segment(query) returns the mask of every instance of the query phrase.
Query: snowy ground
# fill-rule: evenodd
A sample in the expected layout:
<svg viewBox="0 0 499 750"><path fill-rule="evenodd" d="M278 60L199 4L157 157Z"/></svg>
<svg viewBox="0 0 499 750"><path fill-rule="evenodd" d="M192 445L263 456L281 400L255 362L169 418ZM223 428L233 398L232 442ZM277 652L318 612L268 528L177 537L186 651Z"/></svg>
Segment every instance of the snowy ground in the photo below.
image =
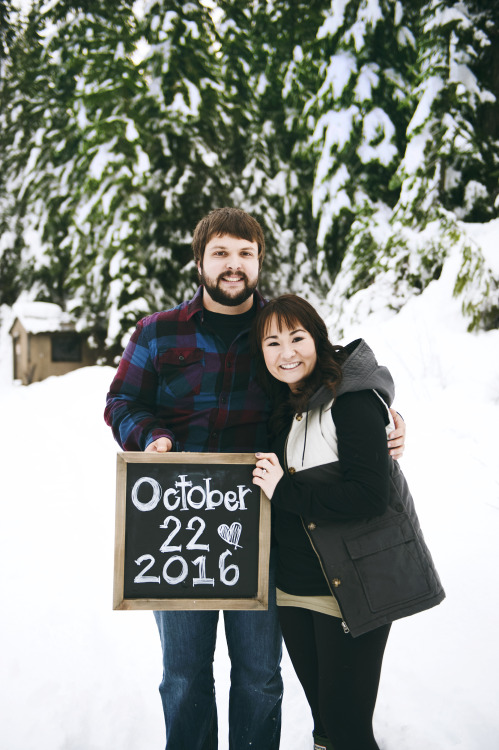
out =
<svg viewBox="0 0 499 750"><path fill-rule="evenodd" d="M102 419L104 397L113 373L110 368L89 368L26 387L12 386L9 338L10 312L4 308L0 339L0 493L4 517L0 529L2 679L0 697L1 750L161 750L163 746L163 721L157 688L161 670L160 647L152 613L111 611L114 520L115 445ZM394 624L387 650L376 716L377 737L382 750L497 750L499 739L497 700L499 605L496 580L499 560L499 481L497 427L499 423L499 331L469 335L449 291L452 280L445 275L395 317L371 319L358 329L347 332L349 339L361 334L375 350L380 362L389 366L397 384L396 405L408 424L407 450L402 465L414 494L425 534L448 594L440 607ZM310 750L311 720L299 685L286 657L284 665L285 692L282 747L288 750ZM227 749L227 700L229 664L221 632L215 662L220 718L220 750Z"/></svg>

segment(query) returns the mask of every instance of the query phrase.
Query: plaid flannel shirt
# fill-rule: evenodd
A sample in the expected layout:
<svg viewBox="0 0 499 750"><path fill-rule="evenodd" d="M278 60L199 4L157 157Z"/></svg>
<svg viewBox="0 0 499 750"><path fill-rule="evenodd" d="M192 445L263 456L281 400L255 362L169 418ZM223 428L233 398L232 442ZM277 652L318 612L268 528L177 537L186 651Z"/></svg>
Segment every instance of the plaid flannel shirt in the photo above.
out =
<svg viewBox="0 0 499 750"><path fill-rule="evenodd" d="M172 441L174 450L202 452L251 452L267 449L267 422L270 411L269 403L255 379L254 364L249 351L249 328L240 332L228 349L220 337L203 322L202 287L193 298L170 310L154 313L140 321L126 348L107 396L104 418L122 449L143 451L149 443L160 437L169 437ZM258 307L264 306L264 299L256 292Z"/></svg>

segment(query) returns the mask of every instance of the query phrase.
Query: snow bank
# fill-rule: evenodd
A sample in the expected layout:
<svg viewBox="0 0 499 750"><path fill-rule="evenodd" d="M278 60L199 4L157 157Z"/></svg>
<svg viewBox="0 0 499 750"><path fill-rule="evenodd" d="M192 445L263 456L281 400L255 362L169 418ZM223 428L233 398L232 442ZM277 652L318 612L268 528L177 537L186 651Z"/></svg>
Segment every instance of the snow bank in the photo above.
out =
<svg viewBox="0 0 499 750"><path fill-rule="evenodd" d="M6 750L150 750L163 748L163 720L157 687L161 676L160 644L151 612L112 612L112 578L114 527L115 444L101 417L112 368L87 368L23 388L10 382L10 343L5 331L10 316L3 310L0 334L0 412L2 416L0 489L4 519L0 526L2 681L0 691L2 746ZM449 597L438 608L395 624L388 644L376 716L376 730L382 750L496 750L499 737L495 676L499 671L499 651L495 645L499 624L496 576L499 560L499 484L496 437L499 420L499 331L470 335L444 276L389 320L373 317L362 326L349 329L345 338L363 336L393 373L397 384L396 405L408 423L407 451L402 463L414 494L422 525ZM285 692L282 747L291 750L310 749L311 720L301 690L286 657L284 664ZM226 750L229 663L221 631L215 665L220 716L220 749Z"/></svg>

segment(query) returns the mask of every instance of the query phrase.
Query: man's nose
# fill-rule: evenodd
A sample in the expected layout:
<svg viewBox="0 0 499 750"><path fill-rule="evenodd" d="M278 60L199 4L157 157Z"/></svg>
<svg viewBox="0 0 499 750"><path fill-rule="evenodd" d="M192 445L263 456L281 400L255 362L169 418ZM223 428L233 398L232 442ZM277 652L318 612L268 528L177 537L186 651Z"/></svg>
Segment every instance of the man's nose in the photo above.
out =
<svg viewBox="0 0 499 750"><path fill-rule="evenodd" d="M226 265L228 269L235 270L240 269L240 260L238 256L229 256L226 261Z"/></svg>

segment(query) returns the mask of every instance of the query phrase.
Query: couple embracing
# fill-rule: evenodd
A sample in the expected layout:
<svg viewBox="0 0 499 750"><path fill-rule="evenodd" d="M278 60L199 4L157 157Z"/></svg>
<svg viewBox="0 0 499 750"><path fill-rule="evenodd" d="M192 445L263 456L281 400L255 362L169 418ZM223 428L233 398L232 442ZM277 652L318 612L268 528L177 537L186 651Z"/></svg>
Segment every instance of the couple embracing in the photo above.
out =
<svg viewBox="0 0 499 750"><path fill-rule="evenodd" d="M403 453L405 425L391 407L394 391L392 378L362 339L343 347L331 343L323 320L308 302L292 294L266 302L256 288L266 248L260 223L241 209L223 208L206 215L195 228L192 245L201 285L193 298L171 310L154 313L140 321L125 350L107 397L105 418L123 451L255 452L254 484L262 488L273 505L273 541L270 564L269 606L267 611L223 611L224 625L231 665L229 708L229 750L277 750L280 742L282 687L281 670L282 635L313 714L315 750L377 750L372 724L384 651L392 621L438 604L445 596L419 525L411 496L396 460ZM160 687L165 719L167 750L216 750L218 741L213 666L219 611L155 611L163 655L163 676Z"/></svg>

